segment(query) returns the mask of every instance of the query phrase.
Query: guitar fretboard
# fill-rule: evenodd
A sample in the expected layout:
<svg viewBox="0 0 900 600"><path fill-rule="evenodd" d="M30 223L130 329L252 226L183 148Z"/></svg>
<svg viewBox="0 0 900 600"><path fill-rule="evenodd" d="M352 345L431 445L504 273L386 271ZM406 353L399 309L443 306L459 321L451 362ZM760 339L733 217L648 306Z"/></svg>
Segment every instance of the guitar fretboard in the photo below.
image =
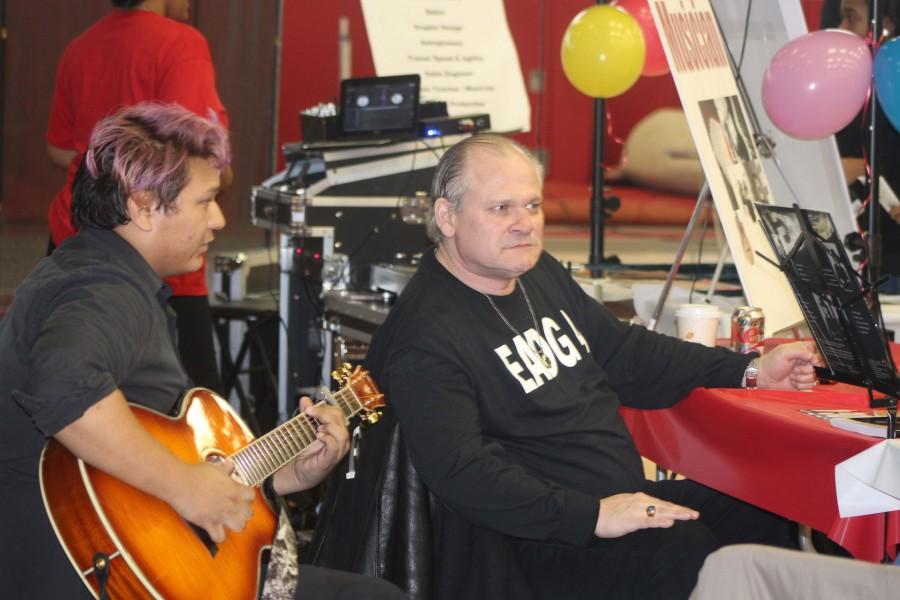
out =
<svg viewBox="0 0 900 600"><path fill-rule="evenodd" d="M318 420L304 413L300 413L277 428L256 439L231 457L240 476L247 485L258 486L270 475L292 460L317 440ZM333 393L332 397L346 418L350 418L364 408L352 385L349 385Z"/></svg>

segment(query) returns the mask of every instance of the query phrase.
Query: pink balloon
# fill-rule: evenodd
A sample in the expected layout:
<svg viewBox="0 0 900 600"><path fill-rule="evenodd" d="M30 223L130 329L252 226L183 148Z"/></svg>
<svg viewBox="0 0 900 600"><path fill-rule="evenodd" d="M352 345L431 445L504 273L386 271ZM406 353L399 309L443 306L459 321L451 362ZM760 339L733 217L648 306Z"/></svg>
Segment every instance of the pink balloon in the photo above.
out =
<svg viewBox="0 0 900 600"><path fill-rule="evenodd" d="M615 0L612 4L623 9L636 19L642 30L644 37L646 49L646 55L642 75L647 76L657 76L669 73L669 67L661 41L648 4L648 0Z"/></svg>
<svg viewBox="0 0 900 600"><path fill-rule="evenodd" d="M864 40L855 34L840 30L824 30L810 33L790 41L773 56L764 75L762 86L763 105L770 119L778 128L791 137L808 140L820 139L839 131L852 121L866 101L872 74L872 58Z"/></svg>

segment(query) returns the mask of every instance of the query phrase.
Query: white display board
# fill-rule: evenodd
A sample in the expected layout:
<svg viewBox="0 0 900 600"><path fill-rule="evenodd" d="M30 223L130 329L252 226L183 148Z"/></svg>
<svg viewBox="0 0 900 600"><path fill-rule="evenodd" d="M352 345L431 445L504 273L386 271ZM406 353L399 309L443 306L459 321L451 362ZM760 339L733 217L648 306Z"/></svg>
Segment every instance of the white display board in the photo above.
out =
<svg viewBox="0 0 900 600"><path fill-rule="evenodd" d="M857 230L855 220L843 174L839 154L833 136L819 141L803 141L792 138L781 132L769 119L762 105L762 82L765 71L773 55L789 41L808 33L800 0L755 0L751 3L728 0L710 0L733 58L738 62L743 45L744 53L739 73L744 82L748 100L756 115L761 132L775 143L773 157L761 156L775 204L788 207L795 203L803 208L825 211L831 214L840 239ZM750 9L748 22L748 3Z"/></svg>
<svg viewBox="0 0 900 600"><path fill-rule="evenodd" d="M412 73L419 73L422 79L421 97L423 101L446 101L450 115L485 113L490 114L492 130L502 132L529 131L531 118L530 106L515 46L508 25L503 0L360 0L377 75L381 76Z"/></svg>
<svg viewBox="0 0 900 600"><path fill-rule="evenodd" d="M709 0L655 0L649 3L701 163L712 193L716 208L748 302L763 309L766 319L766 331L772 333L802 321L802 315L786 278L779 269L756 255L757 251L769 257L773 255L753 203L757 202L774 203L773 193L754 141L746 110L731 69L725 44L720 34Z"/></svg>

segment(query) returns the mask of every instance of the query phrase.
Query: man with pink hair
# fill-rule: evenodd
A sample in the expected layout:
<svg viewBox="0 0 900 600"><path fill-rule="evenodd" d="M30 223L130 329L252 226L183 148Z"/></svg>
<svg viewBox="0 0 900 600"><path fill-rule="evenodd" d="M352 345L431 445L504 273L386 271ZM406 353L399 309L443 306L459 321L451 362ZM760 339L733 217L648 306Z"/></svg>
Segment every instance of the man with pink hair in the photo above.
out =
<svg viewBox="0 0 900 600"><path fill-rule="evenodd" d="M97 121L124 106L146 101L175 102L197 114L228 127L228 116L217 92L214 68L208 44L201 33L185 22L189 16L190 0L111 0L114 9L69 43L59 61L47 134L47 153L52 163L68 172L67 180L49 206L50 250L75 233L78 225L71 220L72 182L91 133ZM191 272L170 276L166 280L173 291L169 304L177 315L178 345L183 366L196 385L217 389L221 387L213 346L212 326L204 261ZM222 189L227 188L232 179L231 166L225 165L222 175Z"/></svg>
<svg viewBox="0 0 900 600"><path fill-rule="evenodd" d="M17 290L14 304L0 324L0 482L0 589L27 598L88 598L92 597L57 540L43 505L38 477L41 452L47 438L53 437L83 461L169 504L182 518L204 529L215 543L224 541L228 531L241 531L252 515L253 490L231 478L232 462L185 464L141 427L126 403L133 402L170 415L190 383L174 349L174 317L166 304L171 291L162 278L196 270L225 220L216 201L222 172L230 158L225 128L174 104L145 103L126 108L98 123L81 161L73 185L72 219L79 230L37 266ZM331 406L312 407L306 398L301 407L318 421L317 443L272 476L266 487L281 495L316 486L346 453L350 443L342 412ZM325 597L337 590L364 589L365 594L340 597L397 597L395 588L358 576L304 568L303 595ZM277 582L281 590L293 595L297 580ZM268 569L297 577L295 558L292 569Z"/></svg>

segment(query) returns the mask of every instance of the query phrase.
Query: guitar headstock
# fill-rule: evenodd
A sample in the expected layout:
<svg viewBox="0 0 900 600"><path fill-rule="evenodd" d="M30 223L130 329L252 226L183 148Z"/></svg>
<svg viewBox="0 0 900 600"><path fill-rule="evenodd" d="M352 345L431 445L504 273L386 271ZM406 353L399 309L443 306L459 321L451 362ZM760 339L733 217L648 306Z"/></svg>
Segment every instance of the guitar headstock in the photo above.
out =
<svg viewBox="0 0 900 600"><path fill-rule="evenodd" d="M380 391L368 372L359 365L352 368L349 364L343 363L339 370L332 371L332 376L342 388L338 393L346 390L353 394L364 412L361 416L362 420L368 424L373 424L378 422L381 414L376 410L386 405L384 395Z"/></svg>

